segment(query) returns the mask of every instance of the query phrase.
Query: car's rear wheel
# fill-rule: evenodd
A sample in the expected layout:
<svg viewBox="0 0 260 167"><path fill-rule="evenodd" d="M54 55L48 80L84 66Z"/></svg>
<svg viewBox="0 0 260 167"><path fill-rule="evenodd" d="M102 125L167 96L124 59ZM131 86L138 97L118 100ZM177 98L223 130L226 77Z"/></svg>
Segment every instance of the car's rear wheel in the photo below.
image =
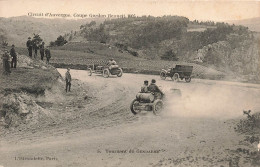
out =
<svg viewBox="0 0 260 167"><path fill-rule="evenodd" d="M163 104L162 100L157 99L157 100L154 101L153 108L153 113L156 115L160 115L161 111L162 113L163 108Z"/></svg>
<svg viewBox="0 0 260 167"><path fill-rule="evenodd" d="M163 70L160 74L160 78L163 80L167 79L166 78L166 72L164 71Z"/></svg>
<svg viewBox="0 0 260 167"><path fill-rule="evenodd" d="M106 70L103 70L103 77L108 78L110 74L109 70L108 69L104 69Z"/></svg>
<svg viewBox="0 0 260 167"><path fill-rule="evenodd" d="M136 99L134 99L131 104L130 106L131 112L135 115L141 112L141 110L137 109L137 107L139 104L138 100Z"/></svg>
<svg viewBox="0 0 260 167"><path fill-rule="evenodd" d="M119 77L121 77L123 74L123 70L120 68L119 67L120 72L116 75Z"/></svg>
<svg viewBox="0 0 260 167"><path fill-rule="evenodd" d="M186 82L191 82L191 77L188 77L186 78L185 79Z"/></svg>

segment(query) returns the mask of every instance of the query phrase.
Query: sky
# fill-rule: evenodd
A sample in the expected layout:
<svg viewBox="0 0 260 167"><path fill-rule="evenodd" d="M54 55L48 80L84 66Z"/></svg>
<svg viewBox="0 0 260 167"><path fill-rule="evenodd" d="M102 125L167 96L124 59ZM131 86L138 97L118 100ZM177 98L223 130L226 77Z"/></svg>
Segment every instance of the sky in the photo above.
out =
<svg viewBox="0 0 260 167"><path fill-rule="evenodd" d="M74 14L87 14L85 15L94 14L94 15L101 14L106 15L110 14L117 15L126 14L124 15L133 14L137 16L146 15L158 16L169 15L175 15L188 17L191 20L199 20L204 21L208 20L217 21L236 20L260 17L260 1L249 1L241 0L243 1L217 0L216 1L210 0L207 1L203 0L200 1L196 0L186 0L182 1L178 0L100 0L96 1L84 0L0 0L0 17L11 17L15 16L28 15L28 13L33 13L44 14L38 17L45 17L45 13L60 14L70 14L69 19L77 19L80 17L73 17Z"/></svg>

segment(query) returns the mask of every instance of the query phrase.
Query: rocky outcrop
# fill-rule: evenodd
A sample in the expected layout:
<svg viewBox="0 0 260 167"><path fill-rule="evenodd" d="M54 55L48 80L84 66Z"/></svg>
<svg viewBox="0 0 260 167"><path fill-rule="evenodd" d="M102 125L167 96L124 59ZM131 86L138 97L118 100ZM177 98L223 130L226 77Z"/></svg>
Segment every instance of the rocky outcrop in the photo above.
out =
<svg viewBox="0 0 260 167"><path fill-rule="evenodd" d="M30 118L35 118L39 116L40 113L44 113L43 108L42 108L38 105L36 103L33 99L33 97L25 93L13 93L2 97L2 103L0 106L0 114L2 118L2 124L4 124L6 128L7 127L14 127L18 126L21 124L33 123L32 122L38 120L36 119L32 119Z"/></svg>
<svg viewBox="0 0 260 167"><path fill-rule="evenodd" d="M219 70L224 71L228 73L232 73L236 75L247 76L249 80L260 80L260 76L259 72L260 66L260 57L259 48L257 40L245 40L240 42L238 47L232 47L232 43L228 41L221 41L205 46L194 53L194 59L196 62L200 62L206 65L209 64L207 63L212 64L218 68Z"/></svg>

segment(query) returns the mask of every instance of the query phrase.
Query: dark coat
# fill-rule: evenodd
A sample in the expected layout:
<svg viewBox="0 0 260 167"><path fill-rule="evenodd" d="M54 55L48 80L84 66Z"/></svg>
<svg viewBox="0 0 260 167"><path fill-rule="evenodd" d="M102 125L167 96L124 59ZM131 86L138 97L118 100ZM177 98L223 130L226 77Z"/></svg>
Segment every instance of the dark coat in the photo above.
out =
<svg viewBox="0 0 260 167"><path fill-rule="evenodd" d="M150 84L148 89L150 90L148 91L155 92L160 92L161 94L161 91L157 85L153 83Z"/></svg>
<svg viewBox="0 0 260 167"><path fill-rule="evenodd" d="M51 54L49 49L47 48L46 47L45 52L46 58L51 58Z"/></svg>
<svg viewBox="0 0 260 167"><path fill-rule="evenodd" d="M10 53L11 57L14 59L18 58L17 57L17 55L14 48L11 48Z"/></svg>
<svg viewBox="0 0 260 167"><path fill-rule="evenodd" d="M28 40L26 44L26 45L28 49L32 49L33 44L31 40Z"/></svg>

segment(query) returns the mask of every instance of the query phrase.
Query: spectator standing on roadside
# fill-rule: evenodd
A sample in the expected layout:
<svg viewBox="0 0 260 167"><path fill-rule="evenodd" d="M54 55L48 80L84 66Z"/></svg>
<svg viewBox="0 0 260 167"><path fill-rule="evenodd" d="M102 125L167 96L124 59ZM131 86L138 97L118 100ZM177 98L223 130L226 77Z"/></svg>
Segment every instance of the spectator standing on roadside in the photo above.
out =
<svg viewBox="0 0 260 167"><path fill-rule="evenodd" d="M35 60L37 56L38 46L37 41L34 41L33 44L34 56Z"/></svg>
<svg viewBox="0 0 260 167"><path fill-rule="evenodd" d="M11 64L11 68L16 68L17 62L17 55L15 51L15 48L13 47L15 47L13 43L11 50L10 49L10 54L12 58Z"/></svg>
<svg viewBox="0 0 260 167"><path fill-rule="evenodd" d="M11 56L9 54L7 49L5 48L4 47L4 52L2 56L3 62L3 74L8 75L10 75L11 72L10 67L10 62L9 62L11 58Z"/></svg>
<svg viewBox="0 0 260 167"><path fill-rule="evenodd" d="M45 50L46 60L46 64L49 64L49 61L51 57L51 55L48 45L47 48Z"/></svg>
<svg viewBox="0 0 260 167"><path fill-rule="evenodd" d="M43 41L39 47L40 51L41 59L43 62L44 54L44 45L45 43Z"/></svg>
<svg viewBox="0 0 260 167"><path fill-rule="evenodd" d="M65 90L67 91L65 92L70 91L71 85L71 79L70 68L68 68L66 73L65 74L66 88Z"/></svg>
<svg viewBox="0 0 260 167"><path fill-rule="evenodd" d="M29 37L27 42L26 45L29 53L29 57L32 58L32 51L33 47L32 49L33 45L33 44L31 40L31 37Z"/></svg>

